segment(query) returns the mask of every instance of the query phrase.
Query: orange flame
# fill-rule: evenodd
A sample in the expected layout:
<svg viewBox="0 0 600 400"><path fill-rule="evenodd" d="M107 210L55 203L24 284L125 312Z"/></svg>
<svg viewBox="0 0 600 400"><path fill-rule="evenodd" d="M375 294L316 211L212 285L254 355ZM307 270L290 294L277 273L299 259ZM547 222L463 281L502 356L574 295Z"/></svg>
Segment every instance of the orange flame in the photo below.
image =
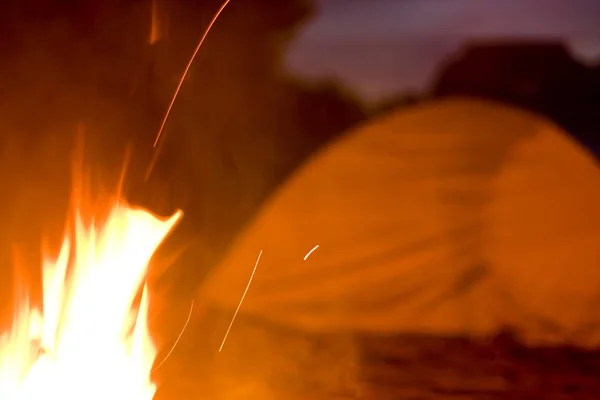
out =
<svg viewBox="0 0 600 400"><path fill-rule="evenodd" d="M112 208L103 226L99 227L92 217L86 225L80 210L75 211L74 229L65 235L60 253L56 259L43 257L43 316L39 309L31 307L27 297L19 299L12 330L0 336L0 400L39 400L43 399L86 400L106 399L149 400L153 398L156 388L150 377L156 351L147 327L148 292L144 283L149 261L159 245L174 227L183 214L179 211L165 220L142 209L131 207L118 200ZM141 303L137 312L131 306L142 289Z"/></svg>

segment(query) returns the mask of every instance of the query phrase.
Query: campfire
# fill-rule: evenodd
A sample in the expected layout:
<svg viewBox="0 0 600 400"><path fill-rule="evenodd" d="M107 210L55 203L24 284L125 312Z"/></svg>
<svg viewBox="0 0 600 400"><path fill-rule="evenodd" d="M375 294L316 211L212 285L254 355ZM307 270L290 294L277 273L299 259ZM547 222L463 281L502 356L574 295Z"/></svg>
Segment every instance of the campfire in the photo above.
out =
<svg viewBox="0 0 600 400"><path fill-rule="evenodd" d="M143 209L132 207L120 200L116 200L106 218L98 221L96 216L82 211L88 209L74 201L73 222L64 237L58 257L44 256L42 268L43 288L43 307L34 307L27 295L18 297L11 330L0 336L0 400L40 400L44 399L83 400L107 399L152 400L156 388L150 376L155 359L156 351L147 327L148 291L145 282L148 265L155 250L174 227L182 215L180 211L168 218L161 218Z"/></svg>
<svg viewBox="0 0 600 400"><path fill-rule="evenodd" d="M44 256L42 264L43 308L33 306L27 293L17 299L12 328L8 332L0 333L0 400L38 400L47 399L76 400L152 400L156 391L151 375L157 351L148 330L148 290L145 283L148 265L155 251L181 218L182 212L178 211L169 218L161 218L146 210L130 206L117 197L106 218L99 218L81 194L82 181L79 175L75 181L72 199L73 222L65 234L58 257ZM230 0L225 0L208 25L182 75L154 142L154 147L162 143L161 136L174 103L191 65L211 28ZM161 151L157 147L145 176L147 180ZM156 4L153 3L153 14L151 44L158 40L155 30Z"/></svg>

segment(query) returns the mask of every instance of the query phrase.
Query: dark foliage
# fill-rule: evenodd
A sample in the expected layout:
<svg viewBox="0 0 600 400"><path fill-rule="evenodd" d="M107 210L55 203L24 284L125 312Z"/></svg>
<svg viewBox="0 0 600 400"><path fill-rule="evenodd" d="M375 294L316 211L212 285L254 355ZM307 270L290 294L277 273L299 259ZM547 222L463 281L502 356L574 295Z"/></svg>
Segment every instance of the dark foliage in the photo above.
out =
<svg viewBox="0 0 600 400"><path fill-rule="evenodd" d="M437 78L433 85L433 96L451 96L462 95L488 98L512 104L529 109L542 114L555 121L598 155L600 155L600 127L597 116L597 111L600 107L600 74L599 69L582 64L572 57L565 45L558 41L543 42L537 41L526 42L520 41L485 41L471 43L440 66Z"/></svg>

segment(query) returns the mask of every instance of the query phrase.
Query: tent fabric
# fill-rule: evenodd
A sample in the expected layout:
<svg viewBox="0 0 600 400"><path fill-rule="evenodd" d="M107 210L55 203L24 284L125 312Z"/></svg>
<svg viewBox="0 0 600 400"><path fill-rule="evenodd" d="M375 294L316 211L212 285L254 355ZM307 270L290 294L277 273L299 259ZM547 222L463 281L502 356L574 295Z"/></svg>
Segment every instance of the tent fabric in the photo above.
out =
<svg viewBox="0 0 600 400"><path fill-rule="evenodd" d="M260 251L264 251L240 312L301 330L315 332L353 331L379 334L400 333L481 336L491 335L508 327L529 344L569 343L582 346L600 346L600 172L594 158L551 122L533 114L501 104L465 98L437 101L396 111L365 124L318 152L280 188L241 235L198 292L201 299L220 308L236 309ZM317 244L318 248L305 259L305 255Z"/></svg>

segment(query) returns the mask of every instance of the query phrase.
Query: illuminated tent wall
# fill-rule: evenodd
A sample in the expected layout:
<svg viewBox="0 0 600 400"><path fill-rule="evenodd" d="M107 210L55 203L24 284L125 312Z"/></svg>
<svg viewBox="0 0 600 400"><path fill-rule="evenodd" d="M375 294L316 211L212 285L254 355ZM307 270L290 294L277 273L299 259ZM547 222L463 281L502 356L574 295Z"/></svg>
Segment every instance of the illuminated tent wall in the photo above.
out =
<svg viewBox="0 0 600 400"><path fill-rule="evenodd" d="M527 112L494 103L456 98L399 110L355 130L317 154L270 199L203 286L198 295L212 305L234 311L243 292L260 249L265 250L240 312L301 330L315 332L354 331L372 333L408 333L446 335L486 336L510 327L528 344L570 343L583 346L600 345L600 172L594 159L552 123ZM304 261L304 256L316 245L320 246Z"/></svg>

